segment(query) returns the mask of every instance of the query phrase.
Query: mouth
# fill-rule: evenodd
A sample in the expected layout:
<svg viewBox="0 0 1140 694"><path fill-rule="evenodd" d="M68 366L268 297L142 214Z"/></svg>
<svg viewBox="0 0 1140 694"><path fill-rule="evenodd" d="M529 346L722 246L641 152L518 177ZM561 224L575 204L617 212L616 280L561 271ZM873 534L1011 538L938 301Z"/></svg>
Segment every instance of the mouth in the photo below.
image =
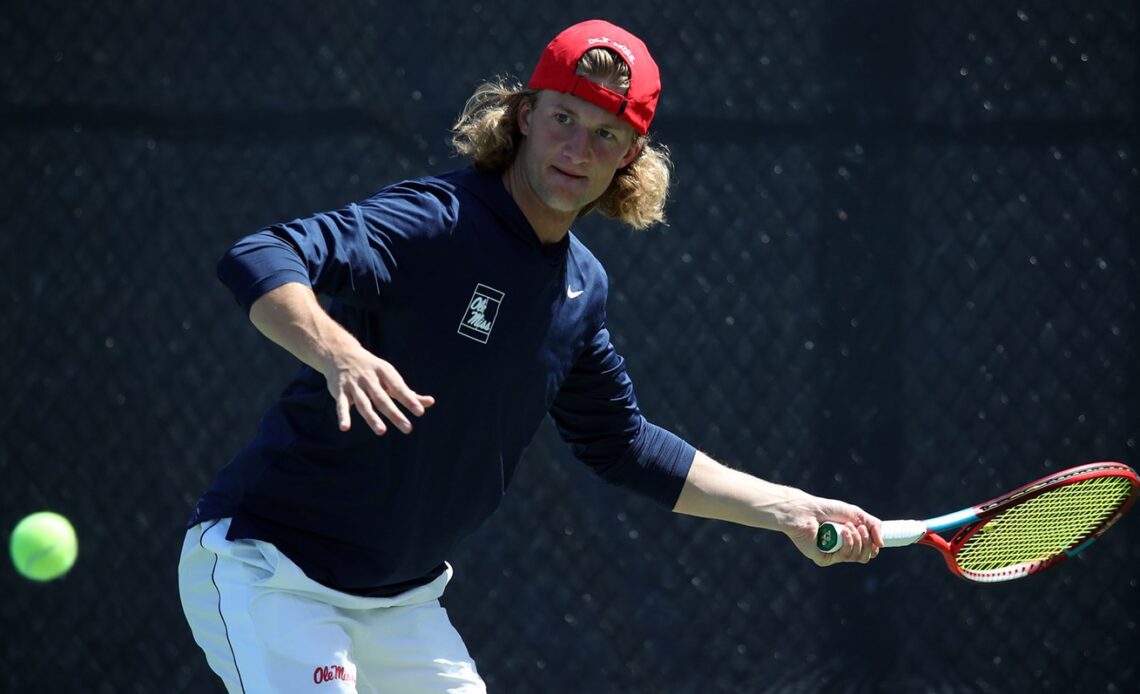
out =
<svg viewBox="0 0 1140 694"><path fill-rule="evenodd" d="M572 180L586 181L587 177L588 176L571 173L556 166L551 166L554 172L562 177Z"/></svg>

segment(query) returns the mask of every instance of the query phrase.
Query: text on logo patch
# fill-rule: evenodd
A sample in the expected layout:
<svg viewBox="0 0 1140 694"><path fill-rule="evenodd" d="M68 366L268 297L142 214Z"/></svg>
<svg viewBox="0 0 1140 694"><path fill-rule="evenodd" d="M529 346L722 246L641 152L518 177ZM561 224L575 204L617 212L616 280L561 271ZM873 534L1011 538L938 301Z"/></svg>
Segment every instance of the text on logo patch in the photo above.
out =
<svg viewBox="0 0 1140 694"><path fill-rule="evenodd" d="M458 329L459 334L484 344L488 342L496 317L505 294L484 284L477 284L473 294L468 304Z"/></svg>

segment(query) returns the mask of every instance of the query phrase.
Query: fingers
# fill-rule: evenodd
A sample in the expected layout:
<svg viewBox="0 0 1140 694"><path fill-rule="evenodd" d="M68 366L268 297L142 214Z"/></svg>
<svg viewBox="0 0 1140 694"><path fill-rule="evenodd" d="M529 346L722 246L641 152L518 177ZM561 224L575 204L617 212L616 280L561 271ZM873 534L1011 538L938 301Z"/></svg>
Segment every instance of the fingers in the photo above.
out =
<svg viewBox="0 0 1140 694"><path fill-rule="evenodd" d="M877 555L877 548L873 542L869 526L865 524L859 524L855 529L855 534L859 535L860 547L856 561L864 564L869 562L871 558Z"/></svg>
<svg viewBox="0 0 1140 694"><path fill-rule="evenodd" d="M435 404L435 397L419 395L406 386L401 377L388 365L386 370L378 367L375 372L366 372L356 377L342 376L339 389L334 392L338 424L341 431L348 431L351 425L351 408L355 407L361 417L376 435L384 435L388 429L387 421L405 434L411 433L413 427L407 416L398 404L402 405L415 416L423 416L426 410Z"/></svg>
<svg viewBox="0 0 1140 694"><path fill-rule="evenodd" d="M808 507L812 517L805 522L794 526L793 540L799 544L811 539L810 550L803 552L822 567L848 562L867 563L876 557L883 546L882 521L858 507L838 500L815 498L815 507ZM830 533L821 533L824 524L832 526L838 533L838 543L832 543ZM819 541L830 548L826 553L819 549Z"/></svg>
<svg viewBox="0 0 1140 694"><path fill-rule="evenodd" d="M399 375L393 369L391 374L387 374L384 396L389 396L401 404L410 412L418 417L423 415L426 408L434 404L434 399L430 396L421 396L410 389ZM410 432L410 423L407 428Z"/></svg>
<svg viewBox="0 0 1140 694"><path fill-rule="evenodd" d="M348 389L353 403L361 416L376 435L384 435L388 427L377 413L373 405L373 397L367 388L355 383L350 383Z"/></svg>
<svg viewBox="0 0 1140 694"><path fill-rule="evenodd" d="M844 539L844 545L842 549L842 559L849 562L860 561L864 551L864 541L863 536L859 529L855 524L849 522L843 525L842 532Z"/></svg>
<svg viewBox="0 0 1140 694"><path fill-rule="evenodd" d="M870 531L872 540L876 548L876 555L878 549L884 547L885 543L882 534L882 522L875 518L871 518L869 524Z"/></svg>
<svg viewBox="0 0 1140 694"><path fill-rule="evenodd" d="M842 538L842 545L840 549L834 556L834 563L847 562L856 562L865 564L878 555L881 542L876 543L873 531L874 526L862 523L847 522L839 527Z"/></svg>
<svg viewBox="0 0 1140 694"><path fill-rule="evenodd" d="M350 415L351 403L350 397L341 388L335 396L336 404L336 411L339 429L342 431L348 431L351 425L351 419Z"/></svg>
<svg viewBox="0 0 1140 694"><path fill-rule="evenodd" d="M405 434L412 432L412 425L406 415L396 404L392 396L377 383L369 383L368 384L368 392L373 404L383 416ZM413 393L410 398L402 393L395 398L407 407L414 414L421 417L423 413L423 407ZM413 405L408 405L406 400L410 401ZM404 387L408 394L412 392Z"/></svg>

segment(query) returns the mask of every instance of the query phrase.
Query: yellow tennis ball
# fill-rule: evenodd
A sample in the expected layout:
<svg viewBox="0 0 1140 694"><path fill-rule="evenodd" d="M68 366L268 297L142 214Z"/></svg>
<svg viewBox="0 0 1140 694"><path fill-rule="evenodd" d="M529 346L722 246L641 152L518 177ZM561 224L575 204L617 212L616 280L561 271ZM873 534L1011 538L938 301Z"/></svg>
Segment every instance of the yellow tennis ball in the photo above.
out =
<svg viewBox="0 0 1140 694"><path fill-rule="evenodd" d="M31 514L19 522L13 531L10 542L10 554L17 571L26 578L37 581L47 581L60 577L70 569L76 560L78 549L77 537L71 524L63 515L45 511Z"/></svg>

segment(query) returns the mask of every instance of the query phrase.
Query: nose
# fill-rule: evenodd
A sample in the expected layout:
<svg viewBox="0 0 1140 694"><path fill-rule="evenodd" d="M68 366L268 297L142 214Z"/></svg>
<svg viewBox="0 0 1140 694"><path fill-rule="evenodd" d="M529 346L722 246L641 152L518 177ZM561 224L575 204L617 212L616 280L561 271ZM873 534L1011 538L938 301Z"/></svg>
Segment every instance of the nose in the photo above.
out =
<svg viewBox="0 0 1140 694"><path fill-rule="evenodd" d="M568 160L576 164L586 163L589 159L589 148L588 133L586 129L581 127L576 127L564 143L563 154Z"/></svg>

